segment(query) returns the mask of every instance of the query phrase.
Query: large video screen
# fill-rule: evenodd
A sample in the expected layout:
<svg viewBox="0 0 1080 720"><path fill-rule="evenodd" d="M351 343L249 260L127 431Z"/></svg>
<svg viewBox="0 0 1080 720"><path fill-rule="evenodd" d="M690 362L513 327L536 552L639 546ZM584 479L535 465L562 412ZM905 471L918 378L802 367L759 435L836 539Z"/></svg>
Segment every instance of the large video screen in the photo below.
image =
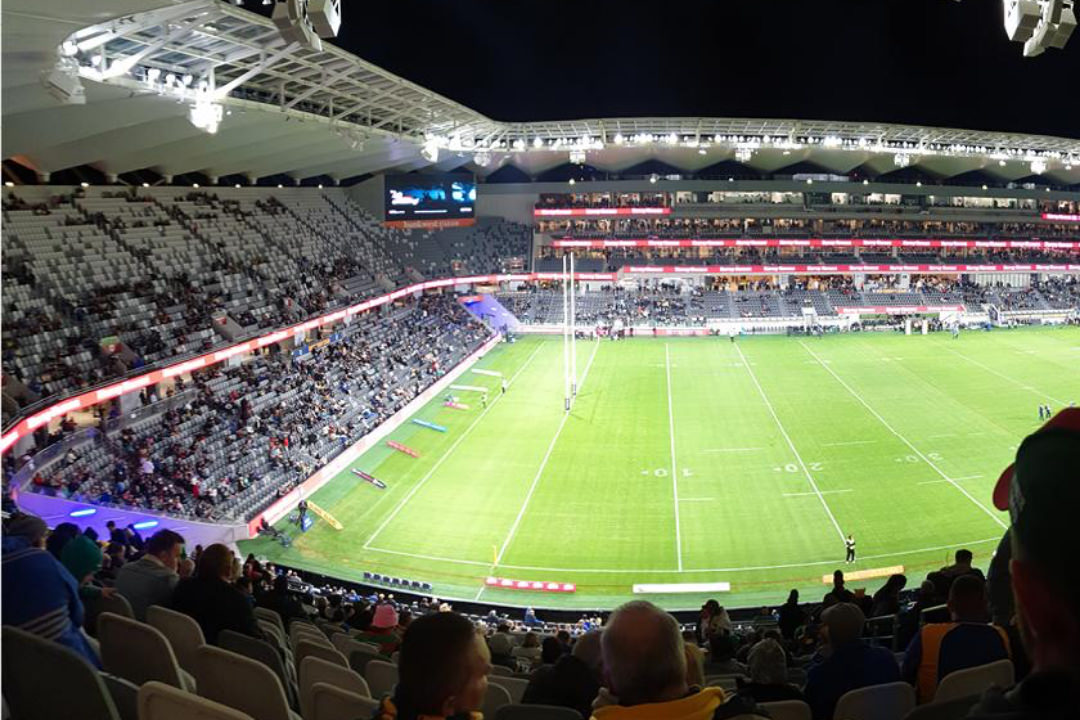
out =
<svg viewBox="0 0 1080 720"><path fill-rule="evenodd" d="M476 184L473 176L458 174L418 175L386 175L385 219L389 222L398 221L420 221L473 219L476 198Z"/></svg>

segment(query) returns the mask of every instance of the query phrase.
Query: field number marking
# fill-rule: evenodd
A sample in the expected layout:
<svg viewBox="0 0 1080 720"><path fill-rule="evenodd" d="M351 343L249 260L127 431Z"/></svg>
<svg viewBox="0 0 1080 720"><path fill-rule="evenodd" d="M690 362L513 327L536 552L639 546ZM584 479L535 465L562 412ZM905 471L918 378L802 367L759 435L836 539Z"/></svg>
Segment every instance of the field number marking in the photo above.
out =
<svg viewBox="0 0 1080 720"><path fill-rule="evenodd" d="M662 467L651 470L646 469L641 471L641 475L646 476L651 475L660 478L664 478L669 477L669 471L667 467ZM678 469L682 477L686 478L693 477L694 475L690 468L685 467Z"/></svg>
<svg viewBox="0 0 1080 720"><path fill-rule="evenodd" d="M746 367L747 372L760 395L765 405L789 447L796 458L812 488L841 540L845 538L844 533L820 491L814 479L783 425L754 373L746 359L740 346L736 343L735 348Z"/></svg>
<svg viewBox="0 0 1080 720"><path fill-rule="evenodd" d="M803 342L798 341L807 353L820 362L827 372L872 414L885 428L906 445L917 456L921 458L942 477L966 497L987 515L1003 528L1007 528L1008 524L949 476L932 460L926 455L920 451L904 436L896 430L859 394L832 369L823 361Z"/></svg>
<svg viewBox="0 0 1080 720"><path fill-rule="evenodd" d="M794 463L789 463L782 466L772 468L775 472L798 473L800 472L800 466ZM819 462L811 462L805 463L805 467L814 472L819 472L823 471L823 463Z"/></svg>

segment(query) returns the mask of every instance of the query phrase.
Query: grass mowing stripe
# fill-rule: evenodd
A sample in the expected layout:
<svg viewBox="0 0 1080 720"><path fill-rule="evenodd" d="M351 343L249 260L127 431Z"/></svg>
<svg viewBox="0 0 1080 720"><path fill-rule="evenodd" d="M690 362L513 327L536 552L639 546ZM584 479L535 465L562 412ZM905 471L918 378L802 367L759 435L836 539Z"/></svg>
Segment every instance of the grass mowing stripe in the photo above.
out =
<svg viewBox="0 0 1080 720"><path fill-rule="evenodd" d="M1029 385L1025 384L986 365L954 349L944 342L939 342L935 344L984 370L1017 386L1061 405L1064 406L1068 403L1043 392Z"/></svg>
<svg viewBox="0 0 1080 720"><path fill-rule="evenodd" d="M506 550L515 535L549 459L568 418L571 413L565 412L543 458L522 505L509 531L506 539L502 544L495 559L495 566L499 565ZM578 387L583 387L601 342L597 340Z"/></svg>
<svg viewBox="0 0 1080 720"><path fill-rule="evenodd" d="M845 540L845 536L810 472L775 411L746 358L738 344L735 344L735 348L741 359L749 375L787 444L795 456L800 466L842 541Z"/></svg>
<svg viewBox="0 0 1080 720"><path fill-rule="evenodd" d="M673 417L670 364L670 349L669 344L665 343L665 363L669 428L671 460L676 538L677 560L677 566L679 571L683 570L682 547L677 468L675 446L675 430Z"/></svg>
<svg viewBox="0 0 1080 720"><path fill-rule="evenodd" d="M375 539L396 516L421 487L433 476L436 471L484 417L487 413L504 395L499 393L478 415L424 476L402 499L394 509L383 521L363 545L363 549L371 549L371 544ZM537 346L508 382L511 386L517 378L530 364L543 345L538 343Z"/></svg>
<svg viewBox="0 0 1080 720"><path fill-rule="evenodd" d="M898 432L885 419L818 356L804 343L800 340L799 345L825 369L888 430L905 444L918 456L941 476L945 480L958 490L999 525L1005 529L1009 526L1000 518L944 472L905 437Z"/></svg>

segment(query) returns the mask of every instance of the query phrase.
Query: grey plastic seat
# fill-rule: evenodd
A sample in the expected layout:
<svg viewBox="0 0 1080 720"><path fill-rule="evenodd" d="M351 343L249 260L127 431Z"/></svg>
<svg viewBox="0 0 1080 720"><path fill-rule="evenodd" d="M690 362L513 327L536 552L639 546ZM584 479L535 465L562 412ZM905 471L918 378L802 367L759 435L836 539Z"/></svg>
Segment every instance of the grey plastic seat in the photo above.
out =
<svg viewBox="0 0 1080 720"><path fill-rule="evenodd" d="M304 720L343 720L347 718L355 718L359 719L371 717L379 705L379 701L352 693L330 684L321 682L314 684L311 690L311 703L310 714L305 716Z"/></svg>
<svg viewBox="0 0 1080 720"><path fill-rule="evenodd" d="M88 720L121 720L121 716L102 677L89 662L69 648L10 626L4 626L2 630L2 672L3 694L13 717L19 720L54 720L58 718L78 718ZM63 678L63 691L43 691L48 678Z"/></svg>
<svg viewBox="0 0 1080 720"><path fill-rule="evenodd" d="M192 617L157 605L147 608L146 617L146 622L160 631L169 641L181 667L189 673L194 673L195 659L198 647L206 643L200 626Z"/></svg>
<svg viewBox="0 0 1080 720"><path fill-rule="evenodd" d="M240 711L156 681L146 683L139 688L138 696L139 720L256 720L251 716Z"/></svg>
<svg viewBox="0 0 1080 720"><path fill-rule="evenodd" d="M204 645L198 649L196 678L201 696L247 713L259 720L299 720L299 716L290 710L284 688L277 675L262 663L231 651L208 645Z"/></svg>
<svg viewBox="0 0 1080 720"><path fill-rule="evenodd" d="M159 630L145 623L110 613L103 613L99 619L98 626L103 670L140 685L153 679L189 691L195 691L196 684L193 678L181 668L168 640Z"/></svg>
<svg viewBox="0 0 1080 720"><path fill-rule="evenodd" d="M260 662L272 670L282 683L286 691L290 706L295 709L299 707L299 695L295 681L279 651L269 643L231 630L225 630L219 633L218 646L222 648Z"/></svg>

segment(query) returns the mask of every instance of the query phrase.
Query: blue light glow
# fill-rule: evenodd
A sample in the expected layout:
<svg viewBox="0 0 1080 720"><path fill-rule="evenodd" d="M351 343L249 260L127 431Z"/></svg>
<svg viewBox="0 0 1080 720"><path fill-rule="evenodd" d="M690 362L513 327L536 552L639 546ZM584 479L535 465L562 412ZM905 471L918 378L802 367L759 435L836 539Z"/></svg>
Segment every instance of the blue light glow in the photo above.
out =
<svg viewBox="0 0 1080 720"><path fill-rule="evenodd" d="M137 530L142 530L151 528L156 527L159 523L155 520L150 520L133 524L133 528Z"/></svg>
<svg viewBox="0 0 1080 720"><path fill-rule="evenodd" d="M84 508L76 510L69 513L70 517L84 517L93 515L98 511L94 508Z"/></svg>

